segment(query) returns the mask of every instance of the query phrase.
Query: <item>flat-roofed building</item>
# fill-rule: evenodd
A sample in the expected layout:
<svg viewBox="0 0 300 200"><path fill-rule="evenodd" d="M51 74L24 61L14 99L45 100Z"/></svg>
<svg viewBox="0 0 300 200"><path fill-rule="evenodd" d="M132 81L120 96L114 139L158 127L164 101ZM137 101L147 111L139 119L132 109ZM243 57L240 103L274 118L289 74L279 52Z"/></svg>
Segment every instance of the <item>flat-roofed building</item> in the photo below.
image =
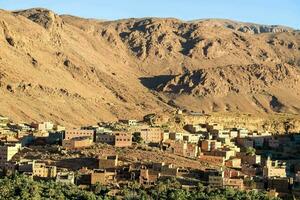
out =
<svg viewBox="0 0 300 200"><path fill-rule="evenodd" d="M118 165L118 155L112 155L114 156L109 156L99 157L98 160L98 168L101 169L112 169L117 167Z"/></svg>
<svg viewBox="0 0 300 200"><path fill-rule="evenodd" d="M40 131L46 131L53 130L54 126L55 125L51 122L44 122L40 123L32 123L31 126L37 130Z"/></svg>
<svg viewBox="0 0 300 200"><path fill-rule="evenodd" d="M20 150L21 148L21 144L19 143L7 143L5 144L0 146L0 167L4 167L6 162L10 161Z"/></svg>
<svg viewBox="0 0 300 200"><path fill-rule="evenodd" d="M145 127L147 128L142 128L137 132L139 132L141 137L145 143L161 143L163 139L162 136L163 132L162 131L159 127Z"/></svg>
<svg viewBox="0 0 300 200"><path fill-rule="evenodd" d="M0 127L6 127L9 122L9 118L7 117L1 116L0 114Z"/></svg>
<svg viewBox="0 0 300 200"><path fill-rule="evenodd" d="M69 140L73 138L86 137L90 137L93 141L94 139L94 130L90 130L74 129L67 129L65 132L65 138L63 139Z"/></svg>
<svg viewBox="0 0 300 200"><path fill-rule="evenodd" d="M77 138L65 139L62 141L62 146L66 149L77 149L89 147L93 145L93 140L89 137L75 137Z"/></svg>
<svg viewBox="0 0 300 200"><path fill-rule="evenodd" d="M46 165L46 163L33 160L34 161L28 161L19 163L18 170L23 173L28 173L32 174L33 177L48 178L52 178L56 177L57 173L57 169L56 166Z"/></svg>
<svg viewBox="0 0 300 200"><path fill-rule="evenodd" d="M132 134L124 132L116 132L115 135L115 141L114 145L117 147L128 147L132 146Z"/></svg>
<svg viewBox="0 0 300 200"><path fill-rule="evenodd" d="M56 181L57 183L66 184L74 184L75 182L75 176L74 172L58 172L56 177Z"/></svg>
<svg viewBox="0 0 300 200"><path fill-rule="evenodd" d="M178 140L182 141L183 139L183 133L177 132L170 132L169 135L169 139L172 140Z"/></svg>
<svg viewBox="0 0 300 200"><path fill-rule="evenodd" d="M215 150L219 148L221 148L222 144L216 140L205 140L201 141L201 150L204 151L211 151Z"/></svg>
<svg viewBox="0 0 300 200"><path fill-rule="evenodd" d="M286 163L284 162L280 162L276 160L274 161L271 160L269 156L268 159L267 158L266 163L263 169L263 176L266 177L286 177Z"/></svg>
<svg viewBox="0 0 300 200"><path fill-rule="evenodd" d="M110 171L103 169L94 169L90 174L90 184L93 185L97 183L98 183L102 185L106 185L115 181L117 173L114 171Z"/></svg>
<svg viewBox="0 0 300 200"><path fill-rule="evenodd" d="M242 190L244 187L243 179L237 178L224 178L223 181L223 185L224 187L228 187L237 189Z"/></svg>
<svg viewBox="0 0 300 200"><path fill-rule="evenodd" d="M114 145L115 141L115 135L112 133L96 133L96 142L99 143L106 143L112 145Z"/></svg>
<svg viewBox="0 0 300 200"><path fill-rule="evenodd" d="M202 135L196 134L185 133L184 135L183 133L183 140L189 142L187 143L191 143L198 144L201 136Z"/></svg>

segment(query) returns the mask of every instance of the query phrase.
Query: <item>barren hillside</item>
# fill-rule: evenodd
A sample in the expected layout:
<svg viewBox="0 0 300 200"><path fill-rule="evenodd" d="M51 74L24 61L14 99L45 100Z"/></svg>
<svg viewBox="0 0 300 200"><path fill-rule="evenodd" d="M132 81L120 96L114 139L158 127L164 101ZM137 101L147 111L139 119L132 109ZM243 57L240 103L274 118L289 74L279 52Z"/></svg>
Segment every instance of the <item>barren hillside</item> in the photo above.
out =
<svg viewBox="0 0 300 200"><path fill-rule="evenodd" d="M241 112L265 114L283 112L300 114L300 89L299 85L300 67L300 33L290 28L279 26L269 26L214 19L186 22L175 19L163 19L153 18L106 21L87 19L64 15L60 16L48 10L42 9L30 9L30 10L11 12L0 10L0 114L8 116L17 121L50 120L67 125L94 123L100 120L115 120L121 118L141 118L144 114L155 112L168 112L174 109L166 103L190 110L210 112L214 111Z"/></svg>

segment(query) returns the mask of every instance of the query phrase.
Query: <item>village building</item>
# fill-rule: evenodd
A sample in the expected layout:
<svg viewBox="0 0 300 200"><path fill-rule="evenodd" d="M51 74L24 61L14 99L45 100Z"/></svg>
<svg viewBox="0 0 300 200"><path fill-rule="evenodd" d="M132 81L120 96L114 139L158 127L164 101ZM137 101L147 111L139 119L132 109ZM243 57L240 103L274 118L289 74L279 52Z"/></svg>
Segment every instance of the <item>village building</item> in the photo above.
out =
<svg viewBox="0 0 300 200"><path fill-rule="evenodd" d="M250 177L252 177L262 174L262 168L260 166L256 165L243 164L241 170L242 173Z"/></svg>
<svg viewBox="0 0 300 200"><path fill-rule="evenodd" d="M208 185L212 186L210 187L215 187L219 188L223 187L224 173L224 171L220 171L214 170L216 171L210 171L208 175Z"/></svg>
<svg viewBox="0 0 300 200"><path fill-rule="evenodd" d="M183 133L177 132L170 132L169 135L169 139L172 140L182 141L183 139Z"/></svg>
<svg viewBox="0 0 300 200"><path fill-rule="evenodd" d="M98 160L98 168L101 169L113 169L117 167L118 165L118 155L113 155L115 156L111 156L99 157Z"/></svg>
<svg viewBox="0 0 300 200"><path fill-rule="evenodd" d="M124 132L115 132L111 133L97 133L96 136L96 142L99 143L104 143L116 146L117 147L128 147L132 145L132 134Z"/></svg>
<svg viewBox="0 0 300 200"><path fill-rule="evenodd" d="M5 128L3 127L7 127L8 122L9 124L9 119L10 118L6 117L0 115L0 127Z"/></svg>
<svg viewBox="0 0 300 200"><path fill-rule="evenodd" d="M163 133L161 129L157 127L145 127L147 128L142 128L137 132L141 135L140 136L145 143L161 143L163 139Z"/></svg>
<svg viewBox="0 0 300 200"><path fill-rule="evenodd" d="M128 119L130 120L125 119L127 120L119 120L120 122L125 124L129 126L137 126L138 125L138 121L134 119Z"/></svg>
<svg viewBox="0 0 300 200"><path fill-rule="evenodd" d="M230 159L225 162L225 166L233 168L241 168L241 159L239 158L234 158Z"/></svg>
<svg viewBox="0 0 300 200"><path fill-rule="evenodd" d="M209 123L208 125L207 123L207 127L206 125L208 132L209 132L213 134L217 134L219 131L224 130L224 126L220 124L214 123Z"/></svg>
<svg viewBox="0 0 300 200"><path fill-rule="evenodd" d="M104 143L112 145L114 145L115 141L115 135L112 133L96 133L96 142L99 143Z"/></svg>
<svg viewBox="0 0 300 200"><path fill-rule="evenodd" d="M284 162L280 162L276 160L274 161L271 160L269 156L268 159L266 161L265 165L263 169L263 176L266 177L286 177L286 163Z"/></svg>
<svg viewBox="0 0 300 200"><path fill-rule="evenodd" d="M75 137L77 138L65 139L62 141L62 146L66 149L76 149L85 148L89 147L93 145L93 140L89 137Z"/></svg>
<svg viewBox="0 0 300 200"><path fill-rule="evenodd" d="M55 125L51 122L44 122L40 123L32 123L31 126L38 131L42 131L43 132L53 130L54 126Z"/></svg>
<svg viewBox="0 0 300 200"><path fill-rule="evenodd" d="M65 135L64 139L67 140L69 140L74 138L85 137L90 137L93 141L94 139L94 130L90 130L76 129L68 129L65 131Z"/></svg>
<svg viewBox="0 0 300 200"><path fill-rule="evenodd" d="M155 185L155 184L158 180L160 176L160 173L156 171L147 169L140 169L139 183L144 186L147 187L147 186L151 186Z"/></svg>
<svg viewBox="0 0 300 200"><path fill-rule="evenodd" d="M236 157L236 152L234 150L223 148L225 149L219 149L207 152L203 152L204 155L216 156L217 157L222 157L226 160L230 160L228 159Z"/></svg>
<svg viewBox="0 0 300 200"><path fill-rule="evenodd" d="M251 165L255 165L255 164L257 165L261 164L261 156L259 155L253 154L255 155L247 155L244 151L243 153L239 153L238 156L239 157L241 158L242 163L243 163Z"/></svg>
<svg viewBox="0 0 300 200"><path fill-rule="evenodd" d="M94 184L98 183L102 185L107 185L115 181L116 179L116 175L117 175L115 171L110 171L103 169L94 169L90 174L90 185L94 185Z"/></svg>
<svg viewBox="0 0 300 200"><path fill-rule="evenodd" d="M189 142L187 143L191 143L198 144L201 136L202 135L196 134L185 133L184 135L183 133L183 140Z"/></svg>
<svg viewBox="0 0 300 200"><path fill-rule="evenodd" d="M238 128L238 138L244 138L248 136L249 132L249 130L244 128L240 128L239 130Z"/></svg>
<svg viewBox="0 0 300 200"><path fill-rule="evenodd" d="M225 169L224 170L224 178L233 178L240 177L241 175L240 171L239 171L235 169L227 168Z"/></svg>
<svg viewBox="0 0 300 200"><path fill-rule="evenodd" d="M169 134L169 132L168 131L164 131L162 134L162 142L164 142L170 139Z"/></svg>
<svg viewBox="0 0 300 200"><path fill-rule="evenodd" d="M122 132L119 132L115 133L115 144L114 142L115 147L128 147L132 146L132 135L130 133Z"/></svg>
<svg viewBox="0 0 300 200"><path fill-rule="evenodd" d="M192 133L206 133L207 131L206 124L199 124L195 125L189 124L185 126L186 130Z"/></svg>
<svg viewBox="0 0 300 200"><path fill-rule="evenodd" d="M224 166L225 164L225 158L221 156L206 155L201 152L198 158L201 161L217 165L218 166Z"/></svg>
<svg viewBox="0 0 300 200"><path fill-rule="evenodd" d="M56 166L54 166L46 165L45 163L38 161L32 160L34 161L28 161L19 163L18 167L18 171L22 173L25 173L30 174L34 177L45 178L55 178L57 174L57 171Z"/></svg>
<svg viewBox="0 0 300 200"><path fill-rule="evenodd" d="M216 140L205 140L201 141L201 150L204 151L212 151L222 147L222 143Z"/></svg>
<svg viewBox="0 0 300 200"><path fill-rule="evenodd" d="M58 172L56 177L56 181L57 183L66 184L74 184L75 182L75 176L74 172L61 171L63 172Z"/></svg>
<svg viewBox="0 0 300 200"><path fill-rule="evenodd" d="M223 181L223 187L228 187L237 189L241 190L245 188L244 187L243 179L239 178L224 178Z"/></svg>
<svg viewBox="0 0 300 200"><path fill-rule="evenodd" d="M237 138L238 136L238 131L236 130L230 130L229 133L230 138Z"/></svg>
<svg viewBox="0 0 300 200"><path fill-rule="evenodd" d="M0 145L0 167L4 167L6 162L10 161L21 149L21 144L19 143L5 143L4 145Z"/></svg>
<svg viewBox="0 0 300 200"><path fill-rule="evenodd" d="M185 141L179 141L169 140L164 143L164 144L166 147L165 151L166 150L174 154L186 157L195 158L199 155L200 151L200 149L197 144L188 143Z"/></svg>

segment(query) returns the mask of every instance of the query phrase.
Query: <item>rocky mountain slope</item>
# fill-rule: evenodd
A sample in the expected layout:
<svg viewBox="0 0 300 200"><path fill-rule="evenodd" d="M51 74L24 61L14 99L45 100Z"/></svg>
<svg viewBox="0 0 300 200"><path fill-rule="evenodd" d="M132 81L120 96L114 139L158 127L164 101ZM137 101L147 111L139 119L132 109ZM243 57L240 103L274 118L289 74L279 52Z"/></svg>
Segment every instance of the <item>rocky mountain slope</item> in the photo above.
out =
<svg viewBox="0 0 300 200"><path fill-rule="evenodd" d="M265 114L280 112L300 114L300 89L299 85L300 67L300 33L290 28L278 26L268 26L213 19L186 22L175 19L165 19L153 18L106 21L87 19L64 15L60 16L46 9L31 9L17 12L0 11L0 114L9 116L16 121L28 121L51 120L67 125L94 123L100 120L114 120L122 118L141 118L144 114L155 112L169 113L176 107L208 113L217 111L238 112Z"/></svg>

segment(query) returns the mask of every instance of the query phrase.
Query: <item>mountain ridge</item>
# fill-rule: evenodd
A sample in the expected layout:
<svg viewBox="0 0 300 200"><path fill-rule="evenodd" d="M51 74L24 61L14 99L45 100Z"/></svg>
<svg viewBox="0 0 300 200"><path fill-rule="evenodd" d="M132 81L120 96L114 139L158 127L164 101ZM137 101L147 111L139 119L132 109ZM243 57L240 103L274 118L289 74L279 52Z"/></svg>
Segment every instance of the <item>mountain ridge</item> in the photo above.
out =
<svg viewBox="0 0 300 200"><path fill-rule="evenodd" d="M209 113L214 112L243 112L256 114L287 113L300 114L299 72L300 60L300 33L293 29L273 31L258 34L253 31L243 31L236 27L228 28L223 25L217 26L209 21L188 23L179 20L154 18L136 19L126 19L118 21L101 21L57 14L46 9L31 9L16 12L0 11L0 41L2 45L0 52L0 114L9 116L16 121L30 120L34 121L50 120L69 125L94 123L101 120L115 120L123 118L136 118L141 119L144 114L155 112L168 114L179 108ZM194 83L201 75L196 75L199 71L207 75L209 85L198 82ZM192 85L191 92L173 90L173 88ZM253 85L250 87L245 84L246 80ZM204 91L211 91L207 95ZM186 80L180 82L180 78Z"/></svg>

